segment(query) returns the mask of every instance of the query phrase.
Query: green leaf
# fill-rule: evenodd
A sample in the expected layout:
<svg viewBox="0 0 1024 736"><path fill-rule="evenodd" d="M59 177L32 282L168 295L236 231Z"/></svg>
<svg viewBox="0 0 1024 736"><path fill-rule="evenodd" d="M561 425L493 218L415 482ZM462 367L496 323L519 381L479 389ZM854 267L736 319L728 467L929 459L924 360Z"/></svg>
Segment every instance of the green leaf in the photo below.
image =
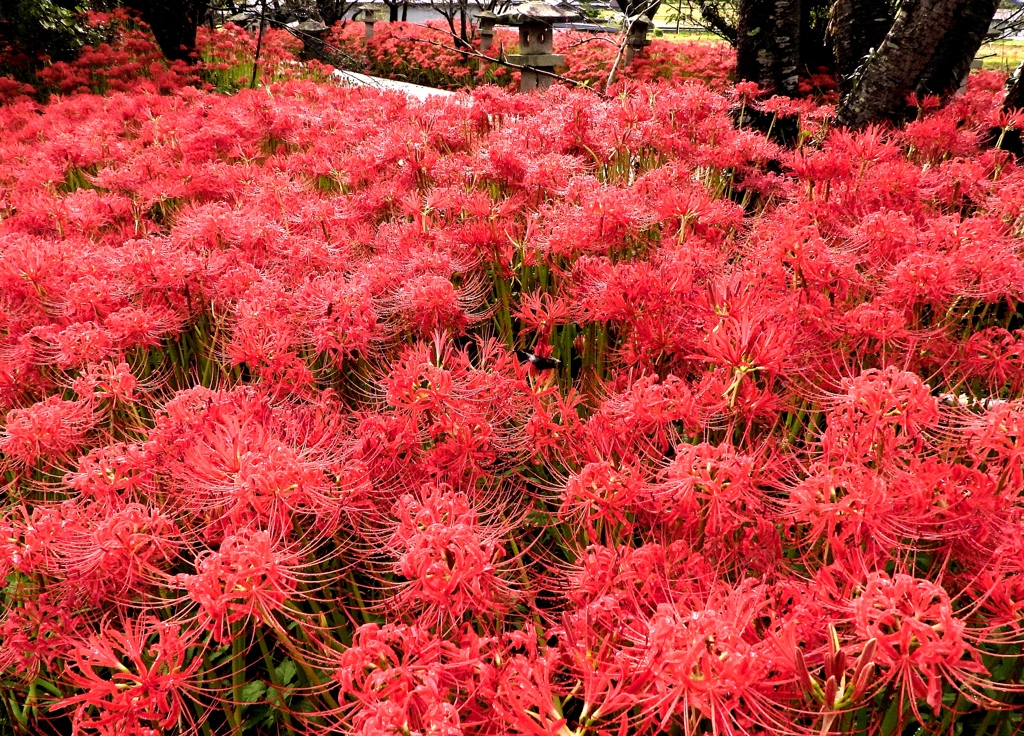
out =
<svg viewBox="0 0 1024 736"><path fill-rule="evenodd" d="M240 693L242 702L251 703L258 701L263 696L267 689L266 685L263 681L258 680L249 682L242 686Z"/></svg>
<svg viewBox="0 0 1024 736"><path fill-rule="evenodd" d="M297 674L297 667L293 660L287 659L275 668L275 675L278 683L283 686L290 684Z"/></svg>

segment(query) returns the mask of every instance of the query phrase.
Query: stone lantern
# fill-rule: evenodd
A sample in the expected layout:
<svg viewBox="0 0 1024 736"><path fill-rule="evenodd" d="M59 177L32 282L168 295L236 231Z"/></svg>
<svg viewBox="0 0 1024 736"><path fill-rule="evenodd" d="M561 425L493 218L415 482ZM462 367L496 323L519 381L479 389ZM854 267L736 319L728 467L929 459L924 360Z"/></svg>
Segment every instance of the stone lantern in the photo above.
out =
<svg viewBox="0 0 1024 736"><path fill-rule="evenodd" d="M553 72L555 68L564 65L564 56L553 54L553 28L554 24L579 20L580 16L571 11L561 9L541 0L519 4L512 11L501 18L504 23L519 27L519 54L506 56L508 62L526 67L521 73L520 91L525 93L535 89L544 90L551 86L552 76L534 71Z"/></svg>
<svg viewBox="0 0 1024 736"><path fill-rule="evenodd" d="M258 16L243 12L232 15L224 20L227 22L233 23L249 31L253 30L254 22L258 24Z"/></svg>
<svg viewBox="0 0 1024 736"><path fill-rule="evenodd" d="M322 56L324 49L324 40L329 29L324 23L316 20L309 19L296 24L295 28L303 42L303 49L300 56L301 60L306 60Z"/></svg>
<svg viewBox="0 0 1024 736"><path fill-rule="evenodd" d="M623 65L627 66L631 64L636 54L639 54L643 49L651 44L651 40L646 37L653 23L647 15L639 15L627 20L629 29L623 59Z"/></svg>
<svg viewBox="0 0 1024 736"><path fill-rule="evenodd" d="M483 53L490 48L493 42L495 24L499 20L499 16L488 11L482 11L476 15L480 35L481 39L480 44L480 49Z"/></svg>
<svg viewBox="0 0 1024 736"><path fill-rule="evenodd" d="M374 24L380 19L373 8L365 7L354 14L353 21L365 23L365 38L368 39L372 38L374 34Z"/></svg>

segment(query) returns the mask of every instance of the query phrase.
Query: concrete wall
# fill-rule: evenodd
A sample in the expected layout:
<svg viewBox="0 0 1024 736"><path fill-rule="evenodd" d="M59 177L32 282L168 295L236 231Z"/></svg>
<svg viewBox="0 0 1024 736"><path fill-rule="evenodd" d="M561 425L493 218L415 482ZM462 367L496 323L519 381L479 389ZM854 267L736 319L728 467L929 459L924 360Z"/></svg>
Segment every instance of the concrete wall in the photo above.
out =
<svg viewBox="0 0 1024 736"><path fill-rule="evenodd" d="M416 3L418 4L410 4L408 8L407 21L414 23L423 23L429 20L443 20L443 16L435 9L428 4ZM476 13L480 12L480 8L471 4L467 10L471 19L475 17ZM387 11L386 6L383 11ZM400 17L402 11L400 10Z"/></svg>

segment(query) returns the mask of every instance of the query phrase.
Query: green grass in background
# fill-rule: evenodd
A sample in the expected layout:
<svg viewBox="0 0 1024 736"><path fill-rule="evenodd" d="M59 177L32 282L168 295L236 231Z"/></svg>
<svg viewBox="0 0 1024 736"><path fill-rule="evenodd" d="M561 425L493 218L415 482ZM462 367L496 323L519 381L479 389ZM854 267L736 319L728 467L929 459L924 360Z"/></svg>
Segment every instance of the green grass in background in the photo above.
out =
<svg viewBox="0 0 1024 736"><path fill-rule="evenodd" d="M984 60L984 68L1004 71L1008 73L1013 72L1024 58L1024 41L1016 40L1002 40L984 45L980 50L978 56Z"/></svg>

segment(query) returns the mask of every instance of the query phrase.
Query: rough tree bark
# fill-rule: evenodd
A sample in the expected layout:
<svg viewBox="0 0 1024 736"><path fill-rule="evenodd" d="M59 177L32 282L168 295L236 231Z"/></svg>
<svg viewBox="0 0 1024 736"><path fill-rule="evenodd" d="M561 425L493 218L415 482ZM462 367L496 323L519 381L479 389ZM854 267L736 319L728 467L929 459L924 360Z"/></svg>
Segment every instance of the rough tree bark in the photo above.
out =
<svg viewBox="0 0 1024 736"><path fill-rule="evenodd" d="M123 5L138 12L143 20L150 26L156 40L165 56L171 60L179 60L192 61L196 43L196 35L201 16L206 4L200 0L127 0Z"/></svg>
<svg viewBox="0 0 1024 736"><path fill-rule="evenodd" d="M989 132L989 142L996 147L1011 153L1019 160L1024 159L1024 140L1022 140L1022 130L1015 128L1008 128L994 127ZM1015 113L1024 109L1024 62L1021 62L1014 73L1007 81L1007 94L1002 107L1004 113Z"/></svg>
<svg viewBox="0 0 1024 736"><path fill-rule="evenodd" d="M948 30L939 45L939 51L931 61L926 72L914 90L919 95L931 94L944 95L953 92L958 89L962 81L970 71L970 66L985 39L999 4L999 0L968 0L962 4L962 11L955 25Z"/></svg>
<svg viewBox="0 0 1024 736"><path fill-rule="evenodd" d="M891 117L902 109L908 93L915 90L930 73L930 69L956 48L958 57L969 54L967 66L977 50L969 51L969 42L957 40L965 25L968 7L975 4L989 6L992 0L905 0L901 4L889 32L877 49L859 68L853 78L849 93L844 97L838 109L837 120L841 126L860 127L871 122Z"/></svg>
<svg viewBox="0 0 1024 736"><path fill-rule="evenodd" d="M1007 95L1004 101L1003 108L1006 111L1024 109L1024 76L1024 62L1023 60L1014 73L1007 82Z"/></svg>
<svg viewBox="0 0 1024 736"><path fill-rule="evenodd" d="M892 23L892 11L889 0L836 0L831 9L830 29L840 90L841 95L847 93L852 85L852 76L871 49L877 49L885 37Z"/></svg>
<svg viewBox="0 0 1024 736"><path fill-rule="evenodd" d="M794 95L798 92L800 57L801 0L742 0L739 7L737 27L737 77L744 80L753 81L777 94Z"/></svg>

